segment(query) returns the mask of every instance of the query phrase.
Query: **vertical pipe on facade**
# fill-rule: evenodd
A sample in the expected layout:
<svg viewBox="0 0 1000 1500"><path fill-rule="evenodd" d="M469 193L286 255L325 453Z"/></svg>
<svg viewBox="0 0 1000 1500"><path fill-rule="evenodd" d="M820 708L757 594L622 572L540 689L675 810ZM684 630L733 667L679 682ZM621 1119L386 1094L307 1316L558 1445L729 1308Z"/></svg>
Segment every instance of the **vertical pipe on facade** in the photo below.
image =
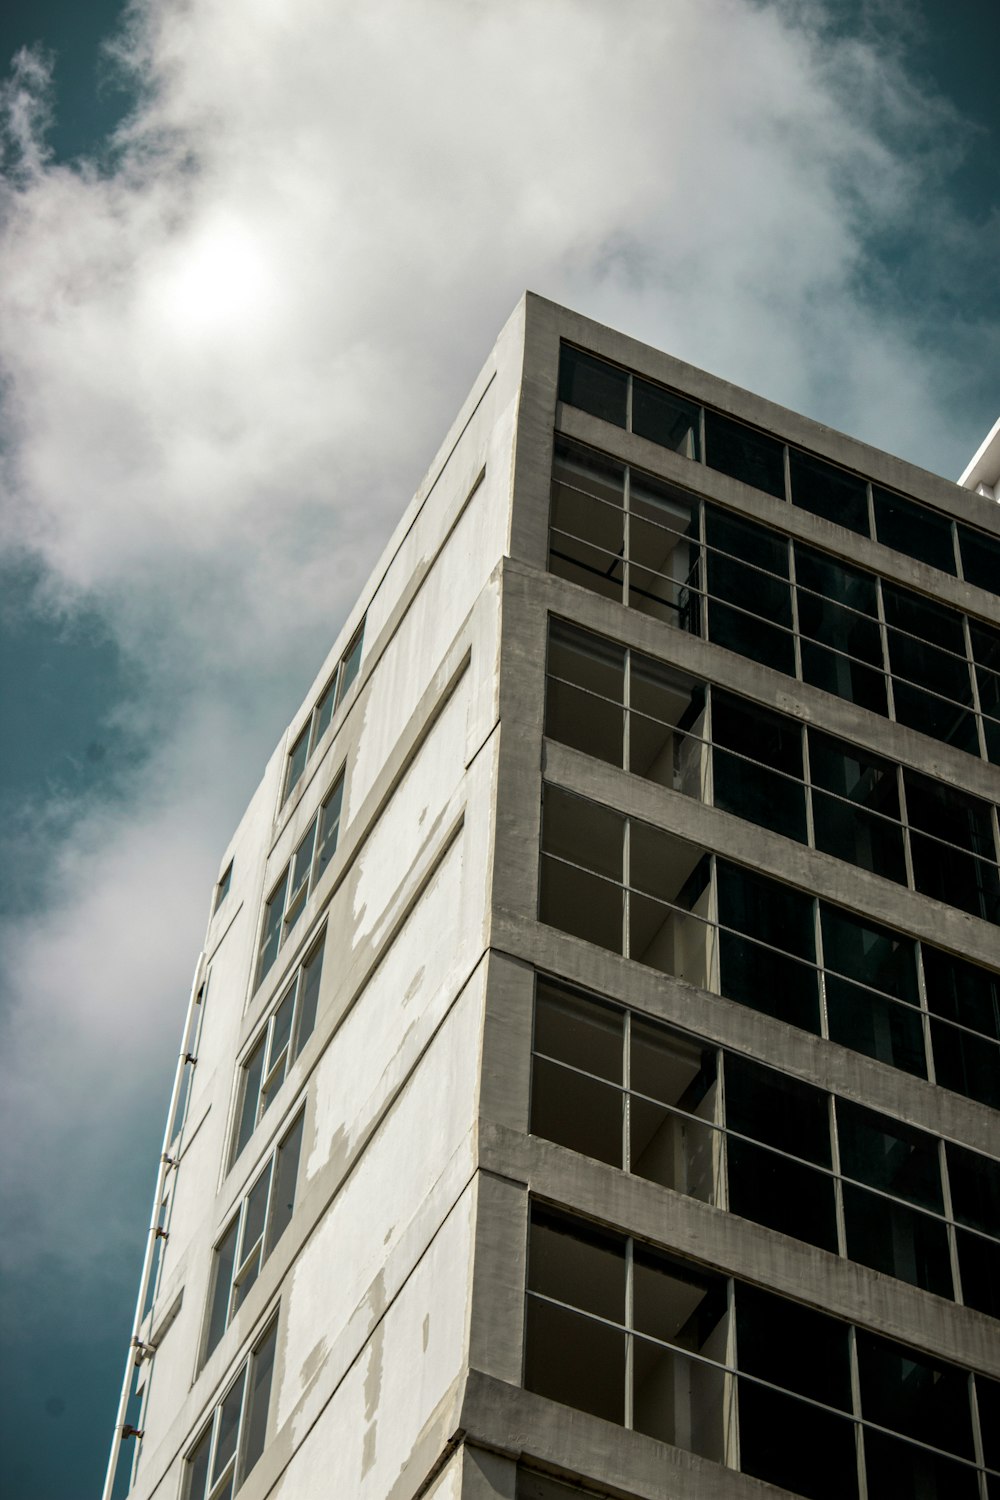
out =
<svg viewBox="0 0 1000 1500"><path fill-rule="evenodd" d="M191 987L182 1033L181 1045L164 1128L164 1136L157 1173L150 1226L147 1237L135 1311L102 1499L111 1500L116 1474L118 1458L123 1444L123 1432L139 1342L139 1334L149 1282L157 1234L160 1208L167 1175L172 1163L168 1155L174 1121L182 1089L185 1068L190 1062L188 1050L195 1007L198 1003L203 980L206 954L203 950L199 955Z"/></svg>

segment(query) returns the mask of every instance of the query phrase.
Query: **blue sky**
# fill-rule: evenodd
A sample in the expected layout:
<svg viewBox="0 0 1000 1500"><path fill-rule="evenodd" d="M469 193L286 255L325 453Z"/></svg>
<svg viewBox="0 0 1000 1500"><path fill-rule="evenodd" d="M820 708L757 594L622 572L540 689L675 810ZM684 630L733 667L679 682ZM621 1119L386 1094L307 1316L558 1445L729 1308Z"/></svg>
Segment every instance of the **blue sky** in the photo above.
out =
<svg viewBox="0 0 1000 1500"><path fill-rule="evenodd" d="M222 851L261 770L501 324L525 285L924 466L955 476L996 417L1000 334L1000 134L995 73L1000 15L993 0L815 0L634 0L627 30L611 0L330 4L328 0L139 0L128 20L119 4L38 0L1 18L5 184L0 191L0 666L4 706L0 731L0 1041L5 1053L2 1415L5 1493L13 1500L67 1500L100 1492L179 1028Z"/></svg>

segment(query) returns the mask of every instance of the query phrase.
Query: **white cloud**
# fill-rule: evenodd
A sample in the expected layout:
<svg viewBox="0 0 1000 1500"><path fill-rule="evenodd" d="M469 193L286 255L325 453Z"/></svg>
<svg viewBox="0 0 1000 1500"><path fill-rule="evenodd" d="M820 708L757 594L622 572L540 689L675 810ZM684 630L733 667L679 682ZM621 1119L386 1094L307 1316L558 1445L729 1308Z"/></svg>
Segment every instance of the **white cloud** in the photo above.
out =
<svg viewBox="0 0 1000 1500"><path fill-rule="evenodd" d="M110 168L52 164L39 138L45 114L45 65L27 54L5 96L22 158L4 190L0 290L5 389L3 541L42 559L52 595L96 602L126 650L146 661L152 699L130 709L158 735L118 806L84 811L54 868L50 904L6 934L12 996L7 1068L23 1077L12 1098L26 1143L36 1130L86 1243L99 1235L97 1168L66 1165L82 1127L120 1158L148 1080L165 1078L218 853L296 692L304 688L502 321L526 285L787 403L926 463L956 469L978 435L962 428L966 380L955 350L976 312L901 305L869 244L903 225L930 256L950 238L974 264L973 235L933 206L963 129L948 107L923 95L875 41L836 40L820 8L747 0L509 0L503 6L450 1L142 0L119 47L142 93ZM57 1201L19 1162L9 1190L32 1199L31 1230L6 1247L17 1259L56 1235ZM129 1064L108 1076L109 1048Z"/></svg>

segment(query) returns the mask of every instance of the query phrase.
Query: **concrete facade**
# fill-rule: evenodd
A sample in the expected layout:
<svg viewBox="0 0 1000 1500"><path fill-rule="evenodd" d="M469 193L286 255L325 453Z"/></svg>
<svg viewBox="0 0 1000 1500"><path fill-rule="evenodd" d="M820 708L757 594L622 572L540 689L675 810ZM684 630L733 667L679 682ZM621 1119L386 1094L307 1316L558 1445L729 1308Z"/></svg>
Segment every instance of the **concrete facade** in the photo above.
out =
<svg viewBox="0 0 1000 1500"><path fill-rule="evenodd" d="M136 1383L115 1491L150 1500L334 1496L360 1500L566 1500L570 1494L693 1498L854 1494L873 1500L1000 1495L1000 1466L989 1419L1000 1407L1000 1340L972 1269L996 1264L997 1204L965 1209L1000 1181L997 1101L983 1081L999 1054L980 1011L938 1015L929 976L958 957L977 995L997 992L997 737L1000 606L982 571L1000 551L1000 516L990 502L528 294L515 312L267 770L223 860L180 1064L181 1093L151 1237L150 1286L136 1331ZM812 555L881 581L874 627L890 657L883 709L809 682L806 574L791 576L794 674L715 639L713 516L756 523L803 571ZM713 716L669 733L698 765L695 782L588 748L610 700L591 697L597 677L559 687L551 621L628 663L625 681L692 682ZM783 444L786 494L798 450L864 479L869 536L704 463L706 423L736 418ZM812 925L800 988L819 985L815 1025L795 1024L747 987L779 939L734 933L722 886L753 874L810 903ZM775 824L789 773L748 814L725 795L719 725L734 702L806 746L807 810L798 836ZM899 655L889 611L913 593L962 620L971 684L925 733ZM921 965L906 1013L855 973L850 1015L872 1010L872 1036L914 1025L926 1063L838 1029L835 998L848 984L823 946L826 920L857 923ZM561 442L627 468L622 546L592 565L607 510L563 544L549 500ZM777 1309L776 1348L803 1308L844 1354L846 1396L781 1383L746 1333L752 1296ZM793 1125L780 1143L730 1119L742 1077L764 1078L831 1122L832 1155L806 1161ZM865 785L899 786L904 806L882 800L851 847L823 840L857 790L828 805L815 768L832 743L876 765ZM666 485L694 517L668 544L702 561L636 592L646 483ZM621 424L559 397L560 343L588 351L631 382ZM783 1466L765 1433L780 1410L855 1454L847 1481ZM964 1389L969 1407L874 1406L869 1374L899 1344L936 1389ZM306 1001L298 1000L281 1075L268 1093L253 1068L261 1037L280 1036L282 999L304 985L321 941L322 968L310 1034L297 1039ZM717 1077L698 1106L637 1081L640 1038L654 1056L695 1057ZM679 452L636 431L642 383L706 411ZM924 509L960 560L945 568L885 544L896 497ZM826 1229L775 1227L766 1161L832 1206ZM643 1110L659 1111L643 1167L596 1142L602 1099L634 1152ZM247 1253L256 1184L273 1179L252 1277L223 1264L230 1227ZM909 1172L860 1178L848 1152L882 1130L883 1158L907 1157ZM626 1039L624 1077L587 1040L604 1019ZM629 686L617 712L628 748L650 726ZM621 1266L624 1303L583 1269L602 1235L601 1266ZM334 852L320 852L311 829L341 787ZM964 1093L937 1080L955 1051L980 1070ZM540 1038L543 989L568 1051L555 1057ZM290 1189L270 1163L302 1119ZM266 972L261 957L277 889L285 915ZM875 854L891 817L900 863L889 877ZM233 1151L251 1088L262 1100L242 1149ZM941 831L967 821L978 843L953 850ZM328 723L318 716L328 683L347 683ZM363 626L360 666L351 682L344 665ZM556 693L573 691L587 707L557 713ZM749 752L735 783L766 776ZM956 905L942 897L941 869L955 872ZM688 903L695 868L705 889Z"/></svg>

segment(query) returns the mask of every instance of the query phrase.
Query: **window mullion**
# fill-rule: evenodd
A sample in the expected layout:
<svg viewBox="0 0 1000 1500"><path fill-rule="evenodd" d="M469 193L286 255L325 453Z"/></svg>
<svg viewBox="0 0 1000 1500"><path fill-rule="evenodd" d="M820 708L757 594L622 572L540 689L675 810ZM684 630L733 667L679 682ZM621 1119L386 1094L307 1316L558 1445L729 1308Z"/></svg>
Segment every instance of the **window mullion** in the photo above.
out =
<svg viewBox="0 0 1000 1500"><path fill-rule="evenodd" d="M632 1237L627 1237L625 1247L625 1308L626 1344L625 1385L624 1399L626 1428L632 1429L634 1422L635 1348L634 1325L634 1242Z"/></svg>
<svg viewBox="0 0 1000 1500"><path fill-rule="evenodd" d="M868 1495L864 1445L864 1428L861 1419L863 1415L861 1397L859 1365L857 1351L857 1331L853 1322L848 1325L848 1339L852 1411L855 1418L854 1426L859 1500L867 1500Z"/></svg>

